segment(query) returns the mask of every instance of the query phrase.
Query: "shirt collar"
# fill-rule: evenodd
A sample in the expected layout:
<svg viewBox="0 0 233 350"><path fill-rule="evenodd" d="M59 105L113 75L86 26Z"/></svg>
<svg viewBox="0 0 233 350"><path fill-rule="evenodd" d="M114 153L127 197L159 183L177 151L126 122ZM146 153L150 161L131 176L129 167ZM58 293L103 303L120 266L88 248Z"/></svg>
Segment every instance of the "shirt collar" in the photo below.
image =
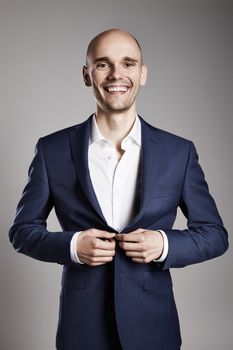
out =
<svg viewBox="0 0 233 350"><path fill-rule="evenodd" d="M136 115L135 121L132 128L129 133L122 141L122 142L129 139L133 141L140 146L141 146L141 123L139 118L137 114ZM104 140L109 142L101 133L98 127L95 114L94 113L92 118L91 125L91 132L89 141L89 145L93 143L95 143L101 140Z"/></svg>

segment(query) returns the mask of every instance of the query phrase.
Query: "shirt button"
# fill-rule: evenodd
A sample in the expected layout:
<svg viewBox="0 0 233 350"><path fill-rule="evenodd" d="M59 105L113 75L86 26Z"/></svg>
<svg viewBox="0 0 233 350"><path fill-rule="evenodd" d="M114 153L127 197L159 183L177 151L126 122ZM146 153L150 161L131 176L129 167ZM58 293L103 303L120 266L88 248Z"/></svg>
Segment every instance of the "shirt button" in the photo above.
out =
<svg viewBox="0 0 233 350"><path fill-rule="evenodd" d="M112 156L110 155L108 155L107 159L110 160L112 159Z"/></svg>

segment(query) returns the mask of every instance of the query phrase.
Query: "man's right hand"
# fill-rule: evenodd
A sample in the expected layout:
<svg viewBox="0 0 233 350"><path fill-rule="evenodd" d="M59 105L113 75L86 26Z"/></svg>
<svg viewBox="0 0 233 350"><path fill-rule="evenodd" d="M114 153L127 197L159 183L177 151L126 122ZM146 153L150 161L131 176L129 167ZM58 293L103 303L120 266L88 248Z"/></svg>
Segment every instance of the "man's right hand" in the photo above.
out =
<svg viewBox="0 0 233 350"><path fill-rule="evenodd" d="M77 254L81 262L91 266L96 266L105 264L108 262L112 261L115 254L115 249L116 243L114 238L116 234L92 228L80 233L77 239L76 248Z"/></svg>

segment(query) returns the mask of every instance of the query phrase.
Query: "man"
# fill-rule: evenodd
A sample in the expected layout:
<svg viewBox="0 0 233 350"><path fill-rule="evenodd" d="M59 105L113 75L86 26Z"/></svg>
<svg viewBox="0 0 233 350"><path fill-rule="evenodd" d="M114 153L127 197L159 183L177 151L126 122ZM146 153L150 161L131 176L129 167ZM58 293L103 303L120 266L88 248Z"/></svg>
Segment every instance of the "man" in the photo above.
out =
<svg viewBox="0 0 233 350"><path fill-rule="evenodd" d="M106 350L110 349L139 350L180 350L181 341L178 318L172 290L172 282L169 269L201 262L223 254L228 246L227 235L199 165L196 151L192 142L153 127L136 114L136 100L140 87L146 83L147 69L143 61L140 45L132 35L122 30L112 29L99 34L89 44L83 75L85 84L92 88L96 101L96 112L82 123L42 138L38 141L36 154L29 171L29 180L19 203L15 220L10 232L10 239L16 250L39 260L64 264L63 270L60 311L56 345L58 350ZM46 220L53 206L62 228L62 232L52 233L46 230ZM178 205L187 218L188 228L184 230L172 230Z"/></svg>

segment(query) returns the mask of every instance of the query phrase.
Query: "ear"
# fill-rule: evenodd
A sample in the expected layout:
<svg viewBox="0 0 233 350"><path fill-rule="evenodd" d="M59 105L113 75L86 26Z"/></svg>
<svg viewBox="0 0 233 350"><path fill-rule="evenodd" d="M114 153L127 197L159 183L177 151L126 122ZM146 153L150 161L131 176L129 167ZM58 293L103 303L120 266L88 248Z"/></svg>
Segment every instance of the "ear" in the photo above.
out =
<svg viewBox="0 0 233 350"><path fill-rule="evenodd" d="M83 76L84 82L87 87L90 87L92 85L91 82L90 76L88 70L89 69L85 66L83 66Z"/></svg>
<svg viewBox="0 0 233 350"><path fill-rule="evenodd" d="M144 63L141 68L141 74L140 81L140 85L143 86L146 84L147 78L147 67Z"/></svg>

